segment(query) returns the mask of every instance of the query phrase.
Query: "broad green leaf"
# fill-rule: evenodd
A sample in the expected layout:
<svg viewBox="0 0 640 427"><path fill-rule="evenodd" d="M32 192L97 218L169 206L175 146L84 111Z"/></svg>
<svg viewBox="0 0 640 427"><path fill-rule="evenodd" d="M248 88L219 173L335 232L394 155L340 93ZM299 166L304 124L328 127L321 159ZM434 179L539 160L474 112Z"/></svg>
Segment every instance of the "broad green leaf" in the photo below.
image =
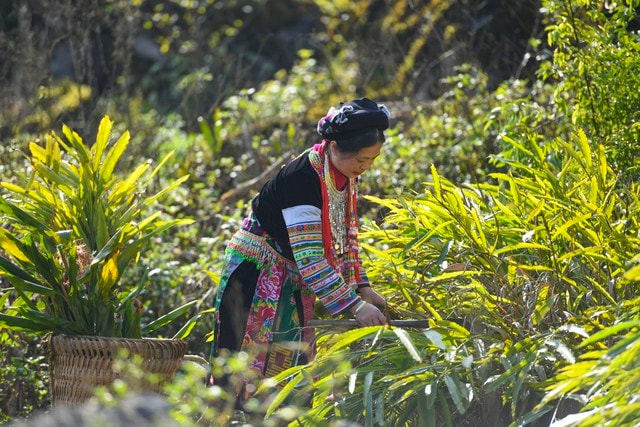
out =
<svg viewBox="0 0 640 427"><path fill-rule="evenodd" d="M30 261L22 249L20 242L11 235L4 229L0 227L0 247L6 254L14 259L18 260L19 262L26 263Z"/></svg>
<svg viewBox="0 0 640 427"><path fill-rule="evenodd" d="M88 164L92 164L91 158L89 150L83 141L80 135L70 128L67 125L63 124L62 129L62 133L67 139L72 149L66 150L69 155L74 156L78 163L83 165ZM57 140L64 145L60 139Z"/></svg>
<svg viewBox="0 0 640 427"><path fill-rule="evenodd" d="M52 289L42 284L33 276L30 273L13 263L8 259L0 255L0 276L4 276L8 278L14 286L24 293L33 292L38 294L47 295L51 293Z"/></svg>
<svg viewBox="0 0 640 427"><path fill-rule="evenodd" d="M30 332L42 332L42 333L50 331L50 325L49 325L19 316L13 316L2 313L0 313L0 329L3 327L19 331Z"/></svg>
<svg viewBox="0 0 640 427"><path fill-rule="evenodd" d="M191 308L199 302L199 300L193 300L188 302L166 314L143 326L142 330L143 334L148 334L154 332L160 328L174 321L174 320L188 312Z"/></svg>
<svg viewBox="0 0 640 427"><path fill-rule="evenodd" d="M418 394L416 398L418 417L417 421L421 426L428 427L436 427L436 414L434 410L432 405L429 405L428 398L423 394Z"/></svg>
<svg viewBox="0 0 640 427"><path fill-rule="evenodd" d="M91 149L92 150L93 158L92 170L97 171L101 169L101 165L103 154L109 142L109 140L113 123L106 114L101 120L99 124L96 139ZM101 175L105 177L106 181L110 178L105 173L101 171Z"/></svg>
<svg viewBox="0 0 640 427"><path fill-rule="evenodd" d="M130 141L130 135L128 131L125 131L116 141L107 153L103 163L99 170L100 174L105 182L108 182L112 179L113 173L118 163L125 151Z"/></svg>
<svg viewBox="0 0 640 427"><path fill-rule="evenodd" d="M100 274L100 278L98 282L98 290L101 294L104 299L108 299L112 292L112 288L120 277L120 272L118 268L117 261L117 256L113 256L109 258L103 263Z"/></svg>
<svg viewBox="0 0 640 427"><path fill-rule="evenodd" d="M174 334L173 339L180 339L184 340L187 339L193 330L201 316L201 314L192 317L181 327L179 331Z"/></svg>
<svg viewBox="0 0 640 427"><path fill-rule="evenodd" d="M22 209L16 205L3 198L0 198L0 212L3 212L9 216L31 228L36 230L45 231L50 230L49 226L42 222L26 211Z"/></svg>

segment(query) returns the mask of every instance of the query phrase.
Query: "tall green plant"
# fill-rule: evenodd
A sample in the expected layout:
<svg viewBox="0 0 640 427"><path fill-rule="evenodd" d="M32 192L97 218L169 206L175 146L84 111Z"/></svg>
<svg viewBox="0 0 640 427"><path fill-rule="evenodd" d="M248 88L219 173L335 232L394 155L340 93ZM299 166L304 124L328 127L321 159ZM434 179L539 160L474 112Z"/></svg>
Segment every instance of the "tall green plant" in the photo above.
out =
<svg viewBox="0 0 640 427"><path fill-rule="evenodd" d="M579 360L559 370L555 376L546 382L547 392L542 400L532 412L532 417L548 411L556 411L568 402L576 402L580 412L571 414L561 413L556 417L561 425L569 427L599 426L606 425L613 419L616 426L635 426L640 415L640 407L637 402L637 385L640 380L640 368L637 362L640 352L640 343L638 297L619 306L618 317L612 325L588 335L584 330L579 332L585 337L576 348L584 353Z"/></svg>
<svg viewBox="0 0 640 427"><path fill-rule="evenodd" d="M585 129L592 141L602 143L613 166L621 172L622 181L639 179L640 173L637 161L636 145L640 135L640 94L637 89L640 84L640 40L630 28L638 18L640 2L636 0L621 2L608 2L565 0L544 0L543 9L548 20L547 37L550 46L554 48L553 60L540 68L540 76L545 79L553 78L558 80L555 97L556 101L574 124Z"/></svg>
<svg viewBox="0 0 640 427"><path fill-rule="evenodd" d="M319 341L320 349L316 361L308 367L295 367L279 375L276 380L283 381L282 389L272 403L267 415L279 413L279 407L283 402L304 405L303 399L313 395L313 407L300 420L303 425L312 425L320 419L345 419L361 422L364 426L381 425L420 425L425 426L446 425L451 426L456 413L465 414L477 401L477 384L472 384L471 371L475 352L466 329L452 322L440 321L432 323L432 328L422 331L375 327L363 328L338 334L324 333Z"/></svg>
<svg viewBox="0 0 640 427"><path fill-rule="evenodd" d="M29 145L31 169L22 184L3 182L4 191L0 206L4 226L0 230L0 274L14 287L2 289L0 300L0 326L28 331L109 336L140 337L142 332L140 323L143 306L140 299L147 282L125 283L120 280L126 268L137 260L152 238L172 227L192 223L184 219L165 219L157 201L186 180L185 176L169 183L154 195L146 193L161 167L168 161L170 154L153 168L151 162L144 161L126 176L120 176L116 168L129 143L129 133L125 132L115 141L111 139L112 121L105 115L100 124L95 142L89 148L79 135L64 125L62 131L64 139L54 133L46 136L43 147L34 141ZM168 316L173 318L188 308L182 307Z"/></svg>
<svg viewBox="0 0 640 427"><path fill-rule="evenodd" d="M507 161L511 172L489 174L496 182L459 187L440 177L435 167L425 193L392 201L380 201L390 212L383 227L372 226L370 233L362 237L385 243L388 257L372 246L366 246L371 252L385 258L385 263L375 263L369 268L371 277L395 283L398 273L420 284L421 288L442 305L465 294L473 295L468 308L477 312L473 298L480 297L490 305L487 313L494 313L508 323L516 320L521 328L518 335L543 323L552 324L562 323L561 312L578 313L595 306L613 304L634 294L621 279L629 261L639 249L637 207L637 187L631 187L628 192L616 190L616 174L609 166L602 146L593 152L584 133L578 132L571 143L556 139L540 147L536 141L505 140L528 157L527 162ZM469 285L448 289L446 283L460 274L468 279ZM466 273L444 271L447 263L467 263ZM456 309L464 312L463 305L455 304Z"/></svg>
<svg viewBox="0 0 640 427"><path fill-rule="evenodd" d="M362 239L376 244L362 244L370 256L367 273L374 282L385 283L385 292L404 316L430 316L437 320L442 318L463 319L470 329L470 339L485 351L467 347L474 357L474 365L486 369L468 373L469 383L476 385L475 394L501 393L511 421L524 416L543 395L543 381L557 369L576 361L572 350L578 345L576 329L566 327L567 322L578 323L587 335L612 324L617 306L637 294L626 274L632 260L640 250L640 223L637 216L640 197L637 185L621 191L617 188L617 176L608 163L602 145L593 151L585 133L578 131L569 142L558 139L540 145L536 139L520 141L504 138L519 154L516 159L503 159L510 172L489 174L493 182L459 186L440 176L434 166L424 193L392 199L369 198L389 211L383 225L371 224ZM383 363L379 358L393 350L370 352L367 366ZM446 364L446 359L431 362L429 375L436 375L438 362ZM455 404L457 397L447 388L446 400ZM381 393L384 404L393 406L388 393ZM456 404L458 417L464 414Z"/></svg>

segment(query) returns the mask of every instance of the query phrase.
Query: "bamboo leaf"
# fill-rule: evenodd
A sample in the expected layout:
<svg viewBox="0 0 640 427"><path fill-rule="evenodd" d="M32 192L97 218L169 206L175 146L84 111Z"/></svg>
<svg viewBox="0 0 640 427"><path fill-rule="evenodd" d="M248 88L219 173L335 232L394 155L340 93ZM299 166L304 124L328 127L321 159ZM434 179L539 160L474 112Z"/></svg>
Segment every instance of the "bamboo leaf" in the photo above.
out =
<svg viewBox="0 0 640 427"><path fill-rule="evenodd" d="M304 377L300 373L289 378L282 389L275 397L267 409L266 416L272 415L289 397L292 393L296 386L301 382Z"/></svg>
<svg viewBox="0 0 640 427"><path fill-rule="evenodd" d="M441 184L440 177L434 164L430 165L430 169L433 181L433 188L435 192L435 196L437 200L442 200L442 189Z"/></svg>
<svg viewBox="0 0 640 427"><path fill-rule="evenodd" d="M418 416L418 424L427 427L436 427L436 415L435 411L433 407L434 398L430 397L425 394L418 394L417 400Z"/></svg>
<svg viewBox="0 0 640 427"><path fill-rule="evenodd" d="M375 196L369 195L363 195L362 197L366 200L377 204L387 208L393 211L397 209L398 207L398 202L392 199L383 199Z"/></svg>
<svg viewBox="0 0 640 427"><path fill-rule="evenodd" d="M592 154L587 137L583 129L579 127L578 131L578 139L579 145L586 168L590 172L592 168L593 164L592 158Z"/></svg>
<svg viewBox="0 0 640 427"><path fill-rule="evenodd" d="M538 250L549 251L549 247L536 243L523 242L501 248L496 250L493 254L497 255L517 251L523 249L533 249Z"/></svg>
<svg viewBox="0 0 640 427"><path fill-rule="evenodd" d="M521 144L517 142L513 139L503 134L502 136L501 134L501 139L511 145L518 150L530 157L535 157L532 152L527 149Z"/></svg>
<svg viewBox="0 0 640 427"><path fill-rule="evenodd" d="M411 339L405 330L400 328L393 328L394 332L400 341L407 350L412 358L419 363L421 363L422 359L413 343Z"/></svg>
<svg viewBox="0 0 640 427"><path fill-rule="evenodd" d="M488 251L487 240L484 231L484 226L481 221L476 208L471 210L472 217L476 225L476 229L479 239L480 245L482 249Z"/></svg>
<svg viewBox="0 0 640 427"><path fill-rule="evenodd" d="M453 375L445 374L444 376L444 380L450 395L457 409L460 414L465 414L468 402L467 399L467 390L465 386L460 381L457 376Z"/></svg>
<svg viewBox="0 0 640 427"><path fill-rule="evenodd" d="M424 335L437 347L442 350L445 350L446 348L442 335L438 332L432 329L425 329L427 330L423 330Z"/></svg>
<svg viewBox="0 0 640 427"><path fill-rule="evenodd" d="M608 165L605 152L605 148L603 144L598 144L598 151L599 171L600 179L603 186L605 185L607 181Z"/></svg>
<svg viewBox="0 0 640 427"><path fill-rule="evenodd" d="M374 416L373 409L373 398L371 390L371 385L373 381L373 372L368 372L365 376L364 380L363 389L363 402L365 417L365 427L373 427Z"/></svg>
<svg viewBox="0 0 640 427"><path fill-rule="evenodd" d="M512 221L516 223L520 223L521 222L521 218L517 215L510 209L496 198L496 199L493 200L494 204L499 208L500 212L506 215L508 217L505 219Z"/></svg>
<svg viewBox="0 0 640 427"><path fill-rule="evenodd" d="M540 199L533 210L530 212L527 218L527 223L531 223L540 213L544 208L545 206L545 201L544 199Z"/></svg>
<svg viewBox="0 0 640 427"><path fill-rule="evenodd" d="M623 331L636 327L640 326L640 323L637 321L625 321L606 328L592 335L580 343L576 348L583 348L590 345L604 340L618 334Z"/></svg>
<svg viewBox="0 0 640 427"><path fill-rule="evenodd" d="M520 193L518 189L518 187L514 179L510 176L508 176L508 181L510 188L510 192L513 203L517 206L521 205L520 204Z"/></svg>

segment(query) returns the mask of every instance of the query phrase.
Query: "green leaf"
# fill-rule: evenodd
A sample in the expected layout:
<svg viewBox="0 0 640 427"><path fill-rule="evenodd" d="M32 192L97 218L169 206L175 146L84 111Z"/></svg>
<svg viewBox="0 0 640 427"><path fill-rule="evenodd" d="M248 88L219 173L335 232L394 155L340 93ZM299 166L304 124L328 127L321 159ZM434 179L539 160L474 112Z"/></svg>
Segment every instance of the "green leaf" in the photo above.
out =
<svg viewBox="0 0 640 427"><path fill-rule="evenodd" d="M46 324L23 317L19 316L13 316L2 313L0 313L0 330L3 326L5 328L12 329L17 331L30 332L47 332L51 330L51 325Z"/></svg>
<svg viewBox="0 0 640 427"><path fill-rule="evenodd" d="M109 142L109 140L113 123L106 114L101 120L99 125L95 143L94 142L92 149L93 159L92 170L97 171L101 168L102 156ZM101 171L101 175L104 176L107 181L111 177Z"/></svg>
<svg viewBox="0 0 640 427"><path fill-rule="evenodd" d="M445 383L455 405L457 409L460 414L464 414L466 411L468 403L468 391L463 383L459 379L456 375L451 375L445 374L444 377Z"/></svg>
<svg viewBox="0 0 640 427"><path fill-rule="evenodd" d="M373 409L373 396L371 390L371 385L373 381L373 372L368 372L365 376L364 380L363 389L363 403L365 418L365 427L373 427L374 416Z"/></svg>
<svg viewBox="0 0 640 427"><path fill-rule="evenodd" d="M50 230L50 227L16 205L8 201L6 198L2 197L0 200L0 212L3 212L15 221L33 229L43 231Z"/></svg>
<svg viewBox="0 0 640 427"><path fill-rule="evenodd" d="M593 165L592 154L587 137L583 129L579 127L578 131L578 140L583 160L589 173Z"/></svg>
<svg viewBox="0 0 640 427"><path fill-rule="evenodd" d="M417 396L418 421L419 425L426 427L436 427L436 414L433 408L433 399L428 397L424 394L419 393Z"/></svg>
<svg viewBox="0 0 640 427"><path fill-rule="evenodd" d="M149 323L143 326L142 331L143 334L149 334L166 325L169 324L179 317L183 315L189 311L193 306L199 302L199 300L193 300L185 304L160 317Z"/></svg>
<svg viewBox="0 0 640 427"><path fill-rule="evenodd" d="M442 189L440 179L440 177L434 164L430 165L430 169L433 181L433 187L435 192L435 196L437 200L441 200L442 198Z"/></svg>
<svg viewBox="0 0 640 427"><path fill-rule="evenodd" d="M17 288L26 293L31 292L43 295L50 295L53 291L49 286L44 285L26 271L22 269L4 257L0 255L0 271L4 271L4 274L0 274L0 276L5 276Z"/></svg>
<svg viewBox="0 0 640 427"><path fill-rule="evenodd" d="M187 339L190 334L196 325L198 320L202 317L202 314L197 314L189 319L173 337L173 339Z"/></svg>
<svg viewBox="0 0 640 427"><path fill-rule="evenodd" d="M416 362L421 363L422 359L413 343L411 339L405 330L400 328L393 328L393 331L403 345L408 351L410 355Z"/></svg>
<svg viewBox="0 0 640 427"><path fill-rule="evenodd" d="M281 391L277 394L267 409L266 416L272 415L289 397L297 385L301 382L304 377L300 373L289 378L288 382L284 386Z"/></svg>
<svg viewBox="0 0 640 427"><path fill-rule="evenodd" d="M599 342L616 335L623 331L636 327L640 326L640 321L625 321L606 328L592 335L587 339L583 340L576 348L583 348L592 344Z"/></svg>
<svg viewBox="0 0 640 427"><path fill-rule="evenodd" d="M111 180L113 173L118 163L125 151L130 141L130 133L126 130L118 139L113 146L108 152L100 170L100 174L105 182L107 182Z"/></svg>

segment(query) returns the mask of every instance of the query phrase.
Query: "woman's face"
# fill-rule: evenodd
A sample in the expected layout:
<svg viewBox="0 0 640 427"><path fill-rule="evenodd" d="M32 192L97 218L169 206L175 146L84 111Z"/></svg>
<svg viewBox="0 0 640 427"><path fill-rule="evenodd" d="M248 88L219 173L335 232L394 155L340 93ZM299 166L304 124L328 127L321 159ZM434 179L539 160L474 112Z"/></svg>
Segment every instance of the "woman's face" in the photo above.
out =
<svg viewBox="0 0 640 427"><path fill-rule="evenodd" d="M340 152L335 141L331 141L329 146L330 150L330 159L335 168L344 175L349 178L355 178L362 174L370 168L373 162L380 154L382 143L380 142L372 146L360 149L357 153L346 153Z"/></svg>

